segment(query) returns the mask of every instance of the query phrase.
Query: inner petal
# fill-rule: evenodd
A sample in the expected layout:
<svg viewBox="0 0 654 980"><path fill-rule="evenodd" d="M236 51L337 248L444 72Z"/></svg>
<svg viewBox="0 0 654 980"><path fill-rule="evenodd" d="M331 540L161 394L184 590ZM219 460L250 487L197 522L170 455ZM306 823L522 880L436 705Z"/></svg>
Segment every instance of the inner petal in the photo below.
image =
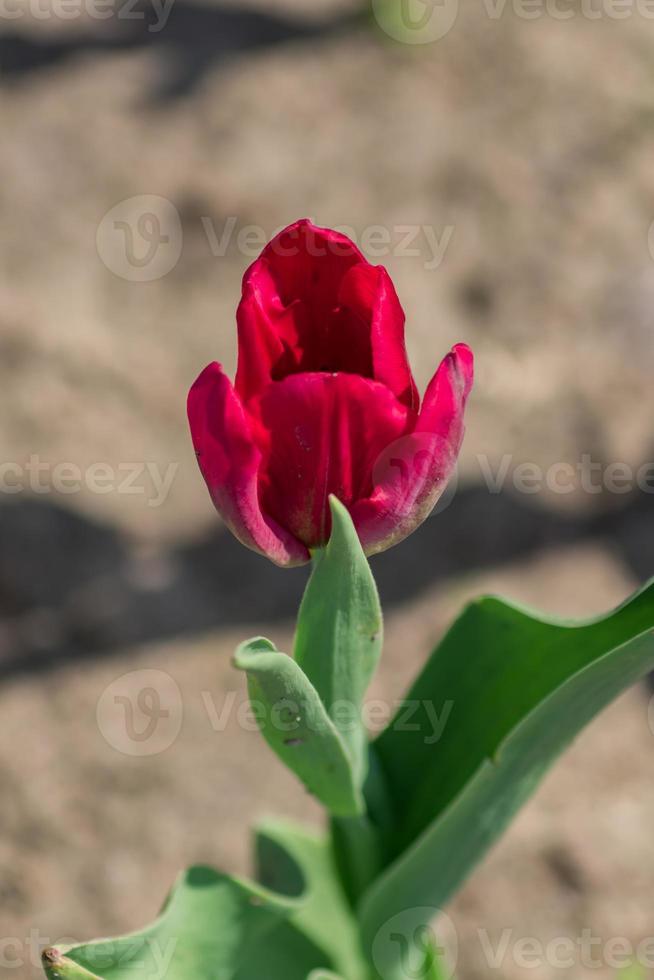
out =
<svg viewBox="0 0 654 980"><path fill-rule="evenodd" d="M273 366L271 374L273 380L281 380L289 374L301 372L316 372L333 373L341 371L373 378L373 368L369 322L346 307L337 305L330 309L321 308L315 304L298 300L286 312L286 320L292 319L294 339L282 339L284 350Z"/></svg>
<svg viewBox="0 0 654 980"><path fill-rule="evenodd" d="M263 253L261 263L252 269L250 281L267 282L263 291L272 301L267 304L284 350L273 366L272 377L277 381L293 371L347 371L373 377L371 323L374 297L370 296L370 303L356 306L344 301L343 284L351 270L367 263L355 245L344 236L326 229L317 228L306 222L301 222L284 232L269 244Z"/></svg>

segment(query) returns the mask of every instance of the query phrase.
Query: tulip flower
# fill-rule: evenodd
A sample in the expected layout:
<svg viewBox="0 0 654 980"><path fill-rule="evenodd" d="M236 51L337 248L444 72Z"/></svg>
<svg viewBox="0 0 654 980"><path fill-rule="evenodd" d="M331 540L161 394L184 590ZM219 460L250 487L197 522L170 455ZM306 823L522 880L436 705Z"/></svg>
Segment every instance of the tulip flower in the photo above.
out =
<svg viewBox="0 0 654 980"><path fill-rule="evenodd" d="M199 464L216 508L239 541L282 566L302 564L328 540L330 532L329 496L334 495L348 508L366 555L380 552L406 537L428 516L451 476L462 441L464 408L473 380L473 356L466 344L456 345L439 366L420 403L404 345L404 314L390 277L383 267L371 265L346 236L301 220L275 236L245 274L238 312L238 365L234 386L218 363L208 365L192 386L187 403L190 427Z"/></svg>

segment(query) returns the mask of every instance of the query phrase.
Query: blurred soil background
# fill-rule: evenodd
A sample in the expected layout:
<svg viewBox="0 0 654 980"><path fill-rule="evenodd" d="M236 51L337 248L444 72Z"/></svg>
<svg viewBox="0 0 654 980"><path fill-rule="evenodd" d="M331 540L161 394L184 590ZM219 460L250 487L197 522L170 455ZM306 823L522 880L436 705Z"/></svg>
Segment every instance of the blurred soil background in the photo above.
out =
<svg viewBox="0 0 654 980"><path fill-rule="evenodd" d="M243 721L244 683L229 664L234 645L259 631L287 646L306 571L281 572L243 549L219 526L195 464L184 416L185 391L209 359L235 365L234 315L241 276L257 248L242 236L255 225L265 237L302 215L328 226L349 225L364 246L371 228L381 226L392 238L386 254L368 253L389 268L406 310L408 347L421 387L451 344L464 339L476 350L478 370L456 491L418 534L374 562L388 619L385 659L371 696L393 703L462 602L481 591L496 591L555 615L586 616L608 610L654 572L654 497L626 479L620 493L597 489L610 464L625 464L634 474L654 458L654 265L648 241L654 210L654 22L641 15L591 18L572 2L570 19L518 17L509 4L492 18L481 0L467 0L448 34L433 44L411 45L392 41L352 3L269 0L266 4L177 0L159 31L151 6L134 7L143 19L43 16L33 0L0 15L0 433L4 481L0 501L0 911L4 977L37 978L36 945L131 930L153 917L179 869L198 860L235 872L248 869L248 825L272 811L316 822L320 814ZM638 942L654 934L654 712L645 685L626 694L580 738L450 908L459 938L458 974L464 980L489 976L480 929L494 948L511 929L502 978L561 976L547 963L526 971L511 955L515 939L594 936ZM144 670L169 678L176 707L160 746L135 744L105 712L108 690L132 696L136 728L148 725L147 705L138 701ZM585 456L594 461L593 490L520 492L512 477L518 464L577 466ZM159 232L168 236L156 277L124 261L129 228L140 256ZM107 492L93 492L84 476L98 462L112 469ZM565 976L615 976L615 969L577 964ZM170 492L158 499L150 473L171 474ZM54 465L72 465L67 486L53 487ZM490 492L486 475L507 468L500 493ZM37 486L26 474L30 460L44 464ZM408 228L430 228L413 236L411 255L401 245Z"/></svg>

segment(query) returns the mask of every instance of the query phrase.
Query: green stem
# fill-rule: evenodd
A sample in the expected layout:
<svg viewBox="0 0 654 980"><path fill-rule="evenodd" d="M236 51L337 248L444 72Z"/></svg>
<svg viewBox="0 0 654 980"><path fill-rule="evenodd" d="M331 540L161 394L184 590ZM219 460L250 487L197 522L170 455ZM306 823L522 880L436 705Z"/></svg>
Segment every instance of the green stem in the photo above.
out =
<svg viewBox="0 0 654 980"><path fill-rule="evenodd" d="M362 895L383 870L388 860L389 840L393 825L392 805L388 794L385 779L373 746L368 745L368 773L364 787L364 797L366 804L366 813L359 817L351 818L332 818L331 830L336 860L346 892L352 906L356 907Z"/></svg>
<svg viewBox="0 0 654 980"><path fill-rule="evenodd" d="M383 861L380 835L378 830L367 815L358 817L346 818L331 818L331 831L336 863L349 902L354 909L361 897L383 868Z"/></svg>

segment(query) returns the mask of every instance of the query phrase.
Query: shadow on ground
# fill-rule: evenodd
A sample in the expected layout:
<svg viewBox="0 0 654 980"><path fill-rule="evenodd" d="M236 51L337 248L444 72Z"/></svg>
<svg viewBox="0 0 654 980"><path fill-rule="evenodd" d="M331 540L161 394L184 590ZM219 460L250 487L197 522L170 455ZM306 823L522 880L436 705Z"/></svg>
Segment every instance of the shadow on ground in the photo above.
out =
<svg viewBox="0 0 654 980"><path fill-rule="evenodd" d="M205 537L166 551L146 550L113 531L43 499L27 499L0 505L0 630L0 679L102 654L144 642L197 634L209 629L289 620L294 616L307 575L307 568L283 571L242 547L229 533L219 529ZM389 608L415 597L436 584L465 573L522 559L547 547L598 539L619 556L638 580L645 580L654 571L654 513L649 496L641 494L592 516L568 515L548 510L507 493L496 495L479 486L462 489L444 514L432 517L419 532L391 551L372 559L384 606Z"/></svg>
<svg viewBox="0 0 654 980"><path fill-rule="evenodd" d="M192 0L159 0L134 4L125 0L116 0L116 15L109 21L98 21L96 30L40 38L14 30L0 34L0 81L6 85L36 71L62 64L80 55L98 56L140 49L152 49L159 56L160 78L156 91L148 97L154 102L163 102L192 92L209 70L220 67L242 56L287 43L330 37L350 28L359 19L350 15L333 17L328 20L303 20L258 10L218 4L197 3Z"/></svg>

